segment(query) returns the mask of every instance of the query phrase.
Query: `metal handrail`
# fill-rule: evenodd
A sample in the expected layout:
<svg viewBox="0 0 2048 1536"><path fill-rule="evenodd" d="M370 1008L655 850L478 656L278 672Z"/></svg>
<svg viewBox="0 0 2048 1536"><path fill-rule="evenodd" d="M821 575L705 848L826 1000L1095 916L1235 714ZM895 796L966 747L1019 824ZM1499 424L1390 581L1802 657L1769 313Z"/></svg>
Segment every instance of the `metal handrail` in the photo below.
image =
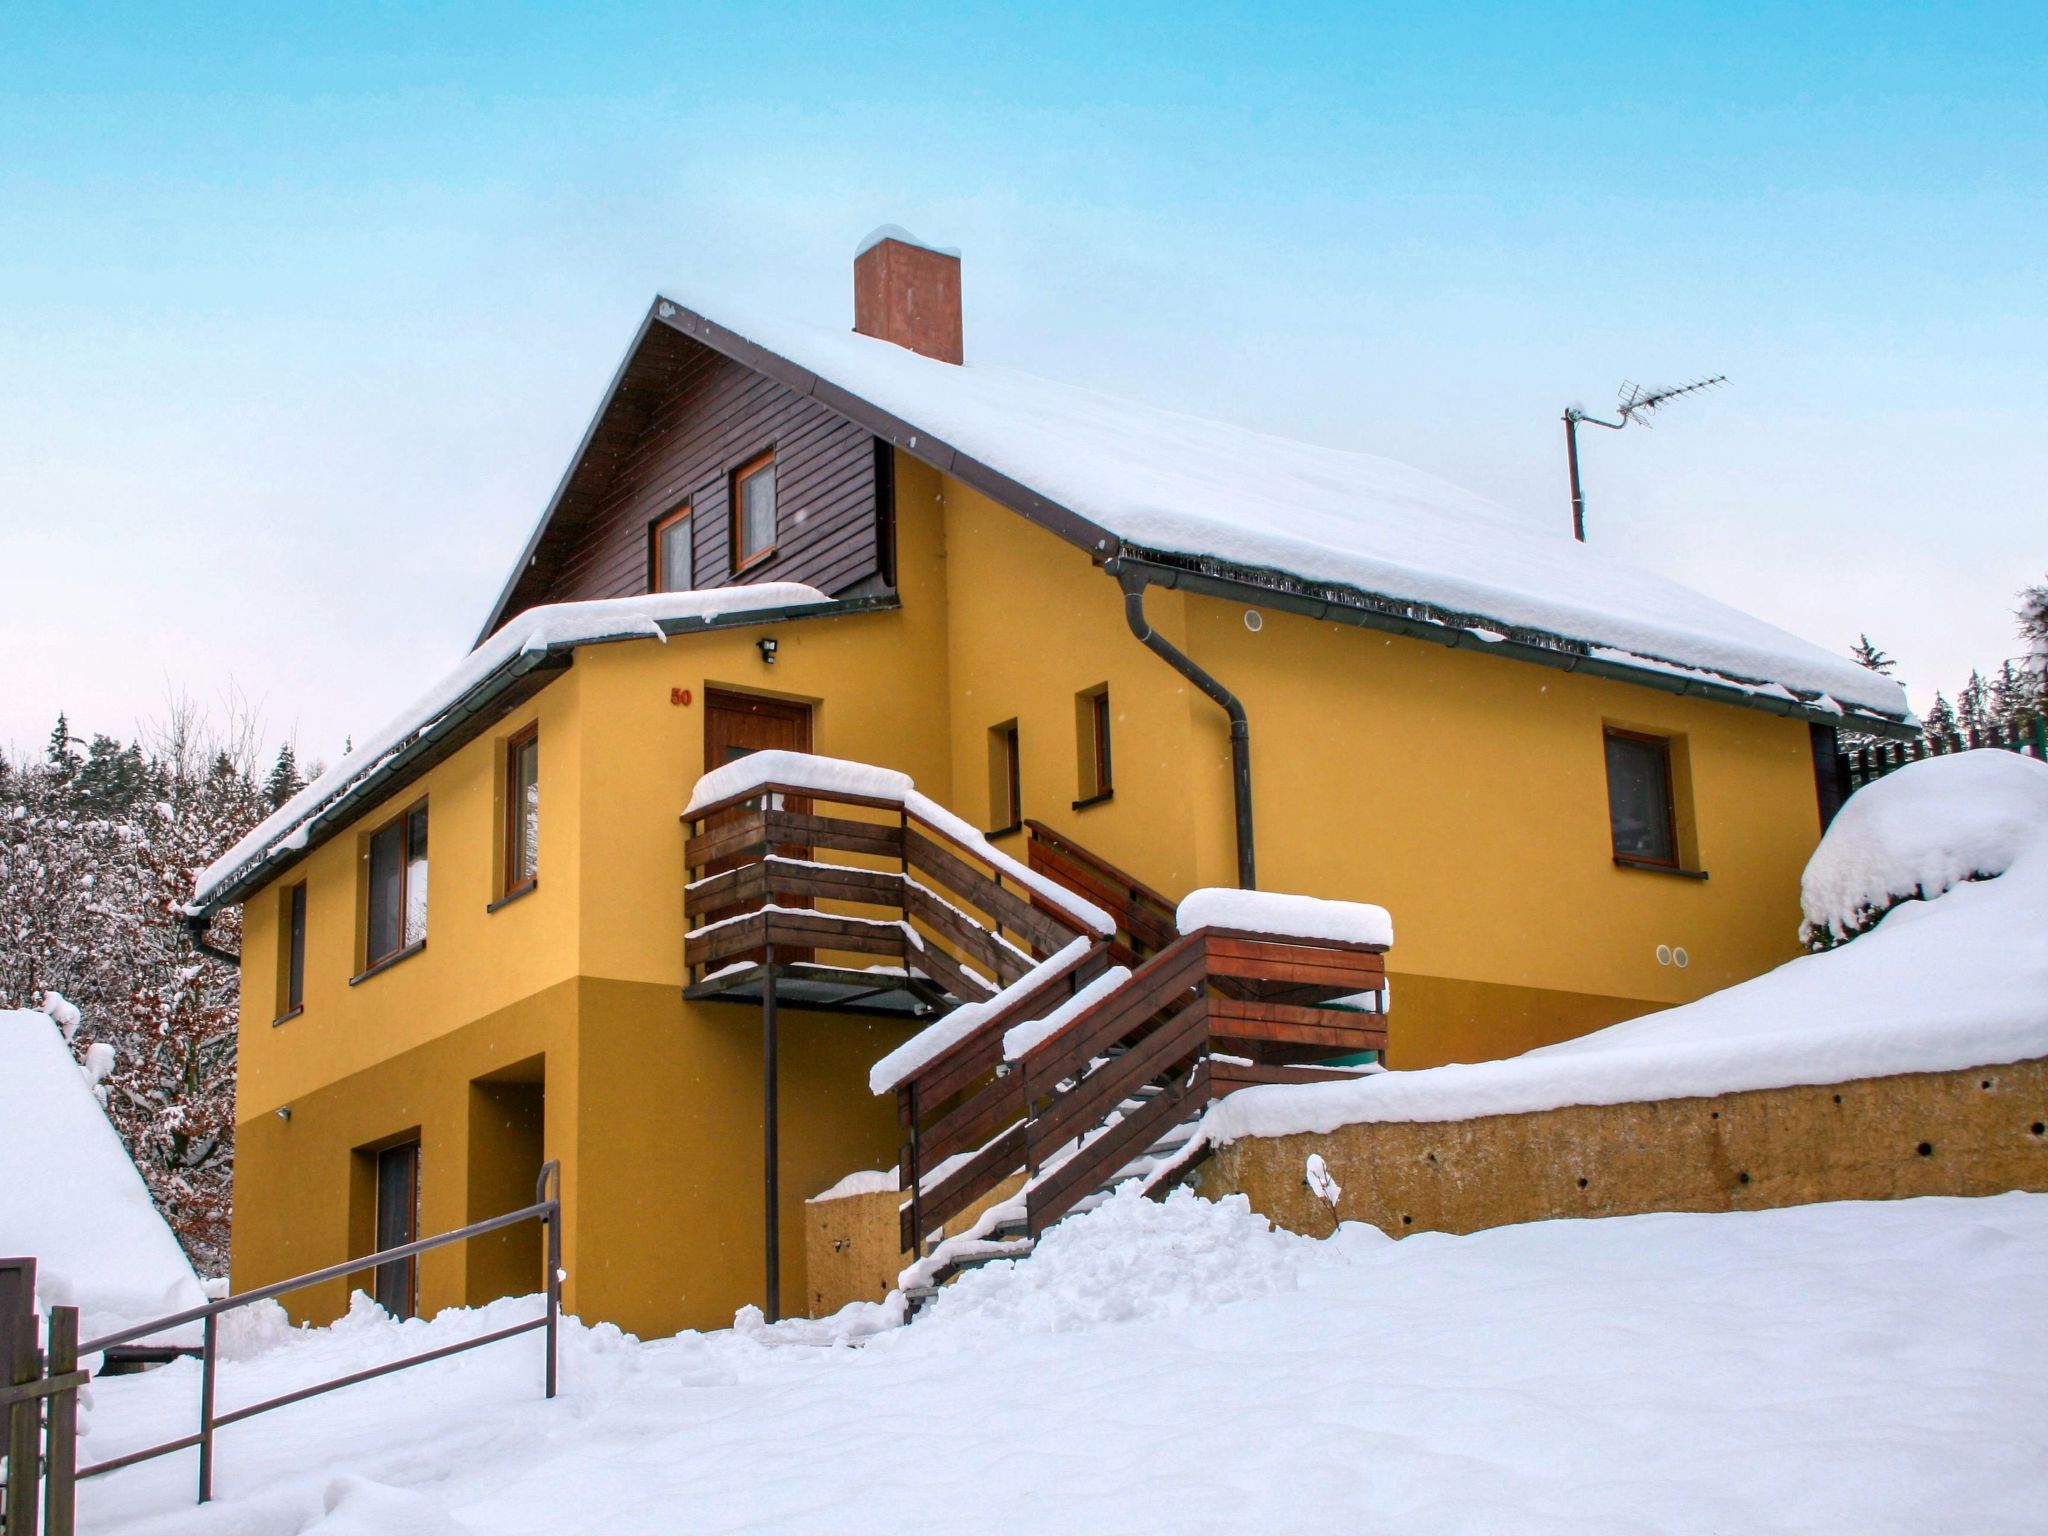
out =
<svg viewBox="0 0 2048 1536"><path fill-rule="evenodd" d="M528 1206L454 1230L379 1251L90 1340L77 1347L81 1356L198 1321L203 1323L199 1432L77 1469L75 1478L94 1476L195 1447L200 1451L198 1503L212 1499L213 1435L218 1428L331 1391L533 1331L546 1330L545 1397L557 1395L560 1298L561 1294L560 1164L551 1159L542 1166L536 1184L536 1201ZM215 1411L219 1317L226 1312L535 1219L546 1227L545 1311L540 1317L294 1391L222 1414Z"/></svg>

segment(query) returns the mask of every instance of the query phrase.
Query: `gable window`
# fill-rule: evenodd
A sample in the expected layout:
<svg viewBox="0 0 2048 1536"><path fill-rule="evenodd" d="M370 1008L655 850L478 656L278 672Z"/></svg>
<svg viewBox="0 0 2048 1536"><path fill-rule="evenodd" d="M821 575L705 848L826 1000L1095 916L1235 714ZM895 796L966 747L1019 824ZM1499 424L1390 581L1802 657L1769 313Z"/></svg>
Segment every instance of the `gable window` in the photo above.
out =
<svg viewBox="0 0 2048 1536"><path fill-rule="evenodd" d="M1666 738L1610 728L1604 734L1613 853L1616 861L1677 869L1679 863L1670 742Z"/></svg>
<svg viewBox="0 0 2048 1536"><path fill-rule="evenodd" d="M537 880L539 802L537 725L531 725L513 735L507 744L505 811L505 893L508 897L533 887Z"/></svg>
<svg viewBox="0 0 2048 1536"><path fill-rule="evenodd" d="M691 509L687 503L655 522L650 530L650 592L692 591L694 583Z"/></svg>
<svg viewBox="0 0 2048 1536"><path fill-rule="evenodd" d="M989 747L990 804L990 830L994 832L1013 831L1022 825L1020 760L1018 723L1013 720L991 729Z"/></svg>
<svg viewBox="0 0 2048 1536"><path fill-rule="evenodd" d="M283 893L280 905L280 1004L276 1022L283 1022L299 1013L303 1009L307 896L307 884L300 880Z"/></svg>
<svg viewBox="0 0 2048 1536"><path fill-rule="evenodd" d="M773 450L769 450L741 466L732 475L732 565L735 572L763 560L774 552L777 540L776 474Z"/></svg>
<svg viewBox="0 0 2048 1536"><path fill-rule="evenodd" d="M413 950L425 942L428 891L427 804L421 800L371 835L367 852L368 878L365 970Z"/></svg>
<svg viewBox="0 0 2048 1536"><path fill-rule="evenodd" d="M1078 809L1109 797L1113 788L1111 761L1111 716L1107 684L1103 684L1076 695L1076 715L1078 758L1078 797L1073 807Z"/></svg>

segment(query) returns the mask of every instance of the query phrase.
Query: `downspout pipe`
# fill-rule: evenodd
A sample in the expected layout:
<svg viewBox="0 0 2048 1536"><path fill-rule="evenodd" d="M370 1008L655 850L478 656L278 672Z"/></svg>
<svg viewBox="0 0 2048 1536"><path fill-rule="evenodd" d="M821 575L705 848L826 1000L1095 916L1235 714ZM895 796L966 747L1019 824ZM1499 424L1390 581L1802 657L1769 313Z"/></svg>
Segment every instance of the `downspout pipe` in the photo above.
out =
<svg viewBox="0 0 2048 1536"><path fill-rule="evenodd" d="M1105 567L1117 579L1123 591L1126 622L1135 637L1222 708L1229 718L1238 879L1240 889L1256 889L1249 720L1242 704L1228 688L1150 626L1144 610L1144 593L1148 580L1145 574L1112 559Z"/></svg>
<svg viewBox="0 0 2048 1536"><path fill-rule="evenodd" d="M239 969L240 954L215 946L207 936L210 925L210 915L187 914L184 920L195 948L204 956Z"/></svg>

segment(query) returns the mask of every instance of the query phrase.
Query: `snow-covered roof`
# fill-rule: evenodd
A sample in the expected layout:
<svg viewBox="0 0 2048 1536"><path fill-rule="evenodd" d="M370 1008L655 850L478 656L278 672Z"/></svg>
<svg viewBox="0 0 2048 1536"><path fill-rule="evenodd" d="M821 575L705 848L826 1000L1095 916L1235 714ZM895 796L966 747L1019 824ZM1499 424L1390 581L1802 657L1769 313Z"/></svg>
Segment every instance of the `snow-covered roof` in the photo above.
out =
<svg viewBox="0 0 2048 1536"><path fill-rule="evenodd" d="M624 598L553 604L525 610L487 639L431 687L273 813L199 875L190 909L194 914L238 899L271 861L303 852L315 837L347 820L347 807L374 791L403 763L474 716L497 685L513 681L548 658L584 644L648 637L663 639L726 619L744 621L770 612L794 616L835 611L849 606L801 583L762 583L701 591L656 593Z"/></svg>
<svg viewBox="0 0 2048 1536"><path fill-rule="evenodd" d="M79 1306L82 1338L89 1339L205 1304L201 1285L177 1240L155 1208L144 1183L55 1023L43 1011L0 1010L0 1252L37 1258L40 1304Z"/></svg>
<svg viewBox="0 0 2048 1536"><path fill-rule="evenodd" d="M864 404L912 428L897 439L906 450L942 467L969 460L1015 483L1014 507L1028 515L1052 514L1069 538L1099 530L1105 553L1147 552L1210 560L1423 609L1458 629L1530 632L1586 648L1593 659L1740 689L1830 713L1847 710L1910 718L1900 685L1733 607L1572 539L1560 526L1541 525L1421 470L1369 454L1317 446L1133 402L999 365L942 363L879 339L677 299L672 291L656 305L656 318L753 366L780 364L813 377L797 384L841 410Z"/></svg>

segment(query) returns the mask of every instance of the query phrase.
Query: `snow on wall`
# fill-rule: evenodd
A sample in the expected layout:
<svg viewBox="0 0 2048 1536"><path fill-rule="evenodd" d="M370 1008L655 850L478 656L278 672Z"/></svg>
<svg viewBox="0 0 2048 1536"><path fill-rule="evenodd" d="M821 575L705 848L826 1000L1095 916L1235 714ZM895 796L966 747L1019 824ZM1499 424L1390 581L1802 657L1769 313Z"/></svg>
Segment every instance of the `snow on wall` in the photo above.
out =
<svg viewBox="0 0 2048 1536"><path fill-rule="evenodd" d="M88 1339L205 1303L201 1285L171 1230L155 1209L141 1178L53 1018L41 1011L0 1011L0 1253L37 1257L40 1305L77 1305L81 1310L81 1338ZM189 1328L169 1342L196 1342L196 1331Z"/></svg>
<svg viewBox="0 0 2048 1536"><path fill-rule="evenodd" d="M1864 786L1844 804L1801 878L1801 899L1807 930L1844 938L1866 923L1869 914L1905 897L1936 897L1964 880L2002 874L2048 821L2048 765L2008 750L1980 749L1923 760Z"/></svg>
<svg viewBox="0 0 2048 1536"><path fill-rule="evenodd" d="M1206 927L1233 929L1284 936L1389 947L1393 944L1392 918L1384 908L1375 905L1285 893L1222 888L1204 888L1191 892L1178 906L1176 914L1177 930L1185 935Z"/></svg>
<svg viewBox="0 0 2048 1536"><path fill-rule="evenodd" d="M1980 753L1913 763L1857 793L1837 818L1810 865L1835 904L1863 891L1915 881L1943 894L1894 906L1876 926L1842 947L1796 959L1764 975L1696 1001L1507 1060L1375 1074L1347 1083L1250 1087L1209 1109L1199 1133L1209 1141L1331 1130L1350 1123L1465 1119L1578 1105L1657 1100L1996 1065L2048 1055L2048 798L2014 783L2048 780L2048 768L2006 754ZM1996 878L1943 886L1946 873L1980 858L2005 866ZM1858 801L1880 789L1879 812L1850 816ZM1967 766L1969 759L2001 756L2016 766ZM1969 784L1986 791L1977 803L1957 799Z"/></svg>
<svg viewBox="0 0 2048 1536"><path fill-rule="evenodd" d="M1618 660L1789 690L1898 718L1911 716L1900 685L1712 598L1575 541L1563 516L1538 523L1424 472L1369 454L1319 447L1131 402L1000 366L945 364L873 338L693 304L668 297L1051 499L1136 547L1269 569L1605 648Z"/></svg>
<svg viewBox="0 0 2048 1536"><path fill-rule="evenodd" d="M269 855L305 847L310 820L345 792L377 773L399 750L450 713L469 693L518 656L587 643L645 637L666 640L672 626L750 612L829 604L832 600L818 589L797 583L762 584L547 605L520 612L409 705L242 838L198 877L192 907L201 907L246 866Z"/></svg>

